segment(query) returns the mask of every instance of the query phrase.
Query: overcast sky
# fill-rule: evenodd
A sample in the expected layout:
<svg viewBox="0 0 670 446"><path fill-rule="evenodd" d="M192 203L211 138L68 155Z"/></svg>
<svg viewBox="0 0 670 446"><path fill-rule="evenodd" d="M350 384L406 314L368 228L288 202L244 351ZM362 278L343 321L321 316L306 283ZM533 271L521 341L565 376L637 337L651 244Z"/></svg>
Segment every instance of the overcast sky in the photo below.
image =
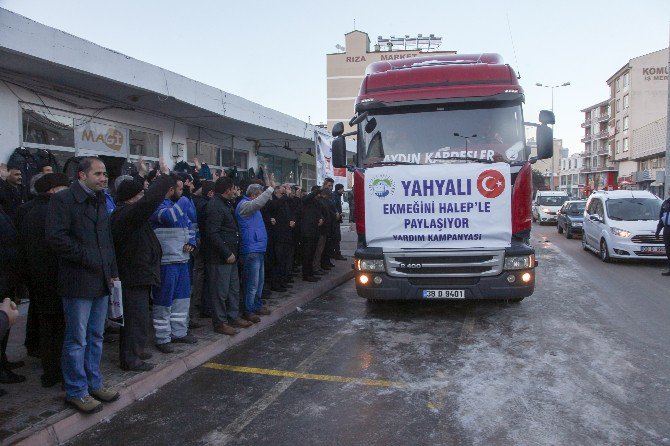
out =
<svg viewBox="0 0 670 446"><path fill-rule="evenodd" d="M498 52L520 73L526 96L525 118L535 122L540 109L551 107L551 89L534 86L538 83L555 85L570 82L569 86L554 91L555 137L561 138L572 153L583 151L580 109L607 99L610 94L605 81L631 58L667 47L670 33L670 0L641 0L636 2L616 0L513 1L406 1L386 0L382 2L350 1L242 1L228 2L209 0L116 0L112 2L67 0L0 0L0 6L40 22L133 57L162 67L315 124L326 121L326 53L336 52L335 44L344 44L344 34L355 28L368 33L374 44L377 36L432 34L444 37L441 49L462 52Z"/></svg>

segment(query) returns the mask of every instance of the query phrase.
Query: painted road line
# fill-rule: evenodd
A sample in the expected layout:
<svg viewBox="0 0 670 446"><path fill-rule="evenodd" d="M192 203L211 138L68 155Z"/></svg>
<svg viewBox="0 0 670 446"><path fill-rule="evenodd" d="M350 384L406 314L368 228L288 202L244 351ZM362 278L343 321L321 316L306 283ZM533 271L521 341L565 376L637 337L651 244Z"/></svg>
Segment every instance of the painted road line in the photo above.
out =
<svg viewBox="0 0 670 446"><path fill-rule="evenodd" d="M252 404L234 420L224 428L213 430L201 438L202 442L207 445L223 446L234 440L256 417L262 413L298 379L290 377L284 377L277 383L265 394L258 400ZM346 330L341 330L325 341L312 353L305 359L297 365L296 370L301 371L306 371L325 355L332 347L338 343L347 332Z"/></svg>
<svg viewBox="0 0 670 446"><path fill-rule="evenodd" d="M296 372L248 367L237 366L213 363L205 363L203 367L220 370L230 371L244 373L257 374L302 379L358 384L370 386L389 387L405 387L402 383L395 382L387 380L376 380L339 376Z"/></svg>

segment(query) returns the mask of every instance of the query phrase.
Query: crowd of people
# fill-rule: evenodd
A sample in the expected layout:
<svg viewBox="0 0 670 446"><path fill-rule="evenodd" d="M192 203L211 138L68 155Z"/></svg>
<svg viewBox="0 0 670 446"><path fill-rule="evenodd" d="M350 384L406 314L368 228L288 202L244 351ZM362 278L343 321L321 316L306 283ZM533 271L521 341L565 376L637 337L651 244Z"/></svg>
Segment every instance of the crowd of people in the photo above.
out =
<svg viewBox="0 0 670 446"><path fill-rule="evenodd" d="M110 298L120 287L124 317L119 340L119 365L123 370L146 371L153 369L151 344L164 355L176 352L175 343L197 344L190 330L201 326L190 315L211 318L213 332L233 336L271 313L263 301L271 292L287 292L299 275L306 282L316 282L335 266L333 260L345 260L340 251L343 186L329 178L306 193L298 185L276 184L274 176L265 170L264 179L237 183L224 174L208 181L198 176L198 162L193 172L171 172L162 161L150 171L140 158L136 175L120 176L110 185L105 164L99 157L80 158L76 178L71 179L46 165L25 187L19 165L0 169L0 297L9 297L18 302L24 295L30 299L24 342L29 355L40 358L43 371L41 382L45 388L62 383L66 403L84 413L100 411L103 403L117 400L119 392L104 385L100 366L105 330L109 328ZM0 308L0 334L2 353L0 384L22 383L26 378L14 371L25 365L23 361L10 362L6 355L9 330L17 315L15 305L6 299Z"/></svg>

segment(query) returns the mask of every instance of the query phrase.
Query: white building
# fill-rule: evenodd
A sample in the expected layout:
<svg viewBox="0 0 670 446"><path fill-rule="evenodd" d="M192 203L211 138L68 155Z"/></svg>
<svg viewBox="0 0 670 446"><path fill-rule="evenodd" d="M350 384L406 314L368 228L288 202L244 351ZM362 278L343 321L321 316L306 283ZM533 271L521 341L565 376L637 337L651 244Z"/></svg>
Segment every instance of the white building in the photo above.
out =
<svg viewBox="0 0 670 446"><path fill-rule="evenodd" d="M280 181L300 182L301 170L309 171L310 159L313 172L314 158L304 155L313 151L314 127L300 120L237 96L119 53L0 8L0 162L6 162L16 147L51 149L61 163L73 156L102 155L112 176L118 173L124 163L143 155L146 160L155 161L162 157L169 165L179 161L191 162L196 156L212 168L229 168L235 166L242 171L267 165Z"/></svg>
<svg viewBox="0 0 670 446"><path fill-rule="evenodd" d="M560 168L559 173L560 181L559 190L567 192L570 196L577 198L583 198L584 196L583 192L586 174L582 173L584 158L582 154L573 154L560 160Z"/></svg>

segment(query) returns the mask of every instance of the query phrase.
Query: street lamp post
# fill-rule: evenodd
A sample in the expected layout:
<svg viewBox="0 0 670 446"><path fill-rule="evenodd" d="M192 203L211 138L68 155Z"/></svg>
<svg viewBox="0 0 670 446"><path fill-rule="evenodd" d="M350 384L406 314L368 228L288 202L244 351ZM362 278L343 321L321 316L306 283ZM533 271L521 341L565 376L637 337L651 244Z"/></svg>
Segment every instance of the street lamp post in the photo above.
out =
<svg viewBox="0 0 670 446"><path fill-rule="evenodd" d="M540 83L534 84L539 87L550 88L551 90L551 111L554 112L554 89L562 87L570 86L570 82L566 82L559 85L547 85ZM552 153L551 169L550 186L551 190L554 190L554 158ZM552 127L553 129L553 124Z"/></svg>
<svg viewBox="0 0 670 446"><path fill-rule="evenodd" d="M465 139L465 146L466 154L467 156L468 144L469 138L476 138L477 136L478 135L474 134L470 136L461 135L460 133L454 133L453 135L457 137L460 137Z"/></svg>

